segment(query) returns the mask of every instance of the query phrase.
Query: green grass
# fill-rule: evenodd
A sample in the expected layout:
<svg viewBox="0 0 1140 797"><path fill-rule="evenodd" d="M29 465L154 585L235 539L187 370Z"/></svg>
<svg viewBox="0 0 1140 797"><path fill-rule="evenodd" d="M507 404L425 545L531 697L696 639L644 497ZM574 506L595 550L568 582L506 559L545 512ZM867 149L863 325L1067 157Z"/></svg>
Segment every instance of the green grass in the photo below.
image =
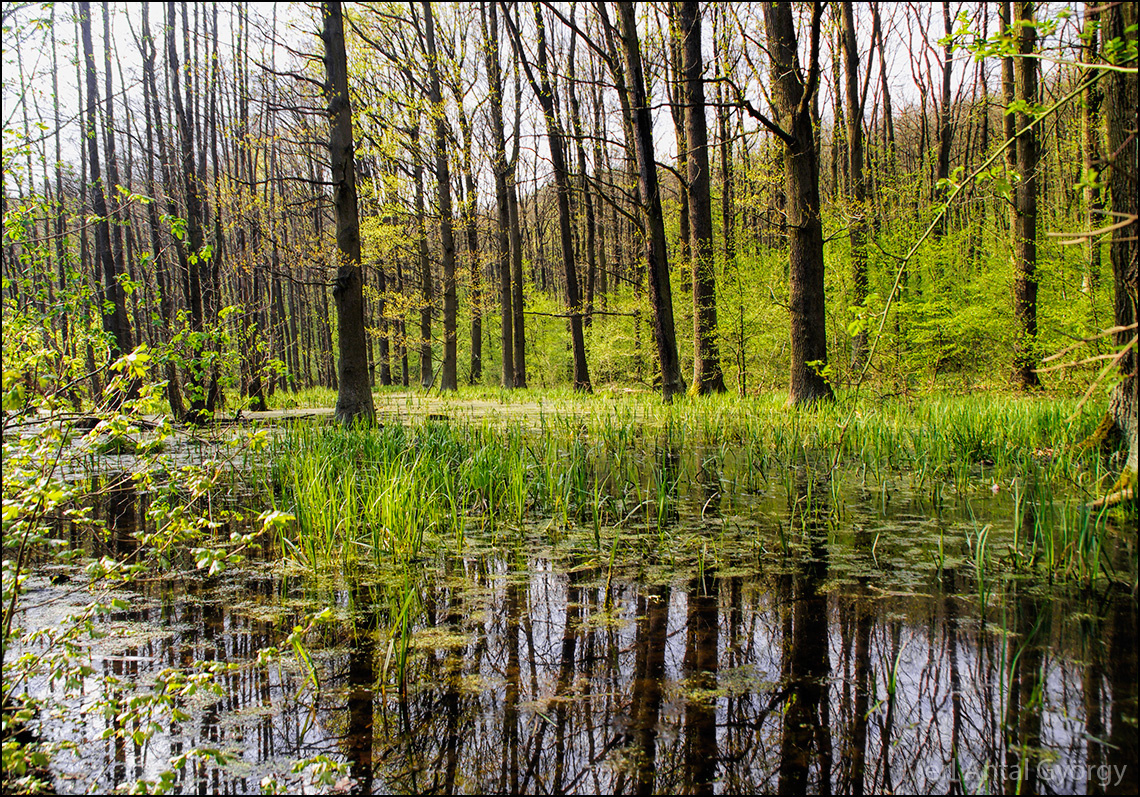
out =
<svg viewBox="0 0 1140 797"><path fill-rule="evenodd" d="M1104 520L1082 509L1107 475L1100 456L1075 445L1097 426L1099 408L1086 407L1075 413L1076 402L1029 397L932 397L912 402L841 401L808 409L786 409L780 396L687 398L665 406L653 395L584 396L570 394L527 396L535 406L524 416L461 414L464 403L504 393L483 388L446 397L458 419L440 422L423 417L373 428L294 425L274 443L273 481L283 492L283 507L297 516L296 528L282 540L287 552L312 567L361 561L406 566L443 546L460 552L471 530L497 537L516 535L539 523L552 541L571 529L587 529L599 553L615 544L609 537L633 526L655 532L664 548L681 490L710 484L729 504L770 484L787 483L793 469L839 473L830 484L835 494L840 479L857 478L880 487L885 501L891 484L928 497L935 512L947 500L967 501L996 488L1014 492L1018 515L1013 543L1000 565L1088 582L1097 579L1104 545ZM992 568L1000 560L991 549L982 564Z"/></svg>

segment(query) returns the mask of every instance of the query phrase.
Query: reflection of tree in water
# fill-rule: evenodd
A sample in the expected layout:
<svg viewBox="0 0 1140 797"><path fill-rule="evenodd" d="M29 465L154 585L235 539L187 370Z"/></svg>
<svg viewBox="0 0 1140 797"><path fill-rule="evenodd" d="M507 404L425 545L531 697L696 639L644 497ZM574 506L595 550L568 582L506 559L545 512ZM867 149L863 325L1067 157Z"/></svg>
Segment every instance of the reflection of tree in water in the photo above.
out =
<svg viewBox="0 0 1140 797"><path fill-rule="evenodd" d="M374 773L373 764L373 706L376 677L375 656L375 636L380 623L372 590L357 583L352 589L352 636L349 648L347 710L348 717L347 746L350 769L357 793L371 794Z"/></svg>
<svg viewBox="0 0 1140 797"><path fill-rule="evenodd" d="M801 535L804 551L795 573L782 591L793 602L785 618L783 643L785 651L781 675L783 683L789 694L783 717L782 737L777 790L781 793L804 793L808 788L813 762L817 768L813 790L829 790L831 781L832 747L827 688L830 669L827 597L822 588L827 575L827 518L829 511L826 478L812 478L805 469L797 469L795 501L792 510L791 527Z"/></svg>
<svg viewBox="0 0 1140 797"><path fill-rule="evenodd" d="M686 644L684 664L689 693L685 708L685 740L684 759L685 783L697 794L712 794L716 775L718 754L716 721L717 709L716 697L719 650L719 613L718 609L719 585L715 575L710 568L700 577L692 580L689 587Z"/></svg>
<svg viewBox="0 0 1140 797"><path fill-rule="evenodd" d="M345 759L360 791L387 789L418 792L711 792L831 791L856 794L888 791L949 792L1012 788L1007 763L1089 762L1088 774L1060 782L1023 778L1019 788L1104 790L1092 769L1099 763L1123 766L1135 757L1135 601L1102 596L1074 609L1056 597L995 580L980 599L972 568L948 565L911 593L883 592L884 571L892 566L879 533L899 521L885 508L838 507L840 513L866 511L850 534L834 518L828 481L800 470L789 491L791 557L776 571L750 572L711 556L682 580L647 585L642 574L611 575L595 556L577 550L549 559L458 558L422 575L406 693L374 691L380 679L375 631L391 622L391 602L358 585L318 595L319 605L348 604L352 620L326 636L319 727L309 727L306 700L294 673L252 667L224 676L225 698L194 707L194 718L171 733L170 754L198 745L245 750L246 759L267 762L322 752ZM242 661L263 644L281 644L280 629L247 619L217 597L217 583L191 581L192 599L162 606L161 620L180 628L173 642L132 649L107 671L146 678L148 655L174 665L211 660ZM718 534L721 524L716 474L693 469L691 482L681 475L681 513L658 516L673 526L700 517L702 535ZM183 789L256 788L256 782L210 765L197 765L179 781ZM108 741L105 753L109 778L130 779L136 758L130 746ZM245 588L275 602L279 583L268 577ZM1069 616L1101 617L1086 629ZM1135 787L1134 767L1126 768L1124 789Z"/></svg>

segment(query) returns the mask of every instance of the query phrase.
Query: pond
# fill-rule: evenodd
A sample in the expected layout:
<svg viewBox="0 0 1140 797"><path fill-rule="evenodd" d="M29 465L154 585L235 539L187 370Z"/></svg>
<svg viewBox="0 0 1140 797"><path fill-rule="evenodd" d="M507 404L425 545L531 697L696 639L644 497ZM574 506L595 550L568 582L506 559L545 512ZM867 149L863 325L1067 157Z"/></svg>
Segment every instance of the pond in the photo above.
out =
<svg viewBox="0 0 1140 797"><path fill-rule="evenodd" d="M1015 538L1036 520L1007 489L978 489L947 498L910 489L903 478L798 465L746 487L729 463L711 470L697 453L675 454L667 498L600 531L590 524L532 516L514 528L469 517L463 542L434 541L410 564L383 566L367 560L328 562L314 573L267 544L264 557L212 577L192 568L135 582L122 608L97 619L104 636L90 647L97 687L125 699L170 668L192 670L206 661L232 665L216 674L217 688L175 699L180 719L148 739L122 734L115 713L93 711L85 700L70 700L71 711L43 723L45 736L76 743L52 763L60 792L101 791L156 777L171 757L194 748L215 749L221 757L193 759L172 783L175 792L241 793L267 788L366 793L748 793L1131 792L1137 791L1137 603L1132 589L1112 583L1135 562L1135 535L1112 530L1093 588L1052 582L1018 568ZM148 499L129 486L107 490L96 509L108 531L90 553L129 557ZM80 572L42 572L29 582L23 625L51 623L88 600ZM288 635L326 607L295 650ZM290 771L295 760L311 763L303 773ZM281 655L257 658L269 646Z"/></svg>

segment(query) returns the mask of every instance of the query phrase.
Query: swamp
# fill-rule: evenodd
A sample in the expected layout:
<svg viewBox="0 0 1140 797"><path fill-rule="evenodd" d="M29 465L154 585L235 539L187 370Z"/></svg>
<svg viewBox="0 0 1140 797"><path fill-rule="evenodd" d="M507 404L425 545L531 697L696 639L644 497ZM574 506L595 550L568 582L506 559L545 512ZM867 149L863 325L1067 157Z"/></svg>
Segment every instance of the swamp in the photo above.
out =
<svg viewBox="0 0 1140 797"><path fill-rule="evenodd" d="M763 792L1128 791L1136 789L1136 543L1133 522L1087 506L1089 488L1102 478L1100 456L1064 454L1097 424L1091 407L1062 424L1075 403L1024 399L1000 405L968 398L881 405L873 417L824 408L796 417L772 399L659 402L647 397L600 402L571 396L528 403L377 394L379 427L364 429L283 412L250 425L190 434L148 428L37 433L71 455L39 520L42 554L29 568L14 624L31 633L4 652L27 667L25 689L53 719L39 726L60 792L108 791L137 783L210 793L314 790L449 793ZM99 434L130 442L110 452Z"/></svg>
<svg viewBox="0 0 1140 797"><path fill-rule="evenodd" d="M929 2L3 3L2 335L1 794L595 794L1138 793L1137 268L1140 258L1137 3Z"/></svg>

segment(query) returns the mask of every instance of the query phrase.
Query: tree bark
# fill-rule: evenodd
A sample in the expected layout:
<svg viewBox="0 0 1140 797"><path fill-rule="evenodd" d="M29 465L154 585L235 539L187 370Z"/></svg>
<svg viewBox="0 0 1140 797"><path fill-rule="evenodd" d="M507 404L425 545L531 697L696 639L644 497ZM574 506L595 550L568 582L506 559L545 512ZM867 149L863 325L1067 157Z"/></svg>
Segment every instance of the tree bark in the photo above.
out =
<svg viewBox="0 0 1140 797"><path fill-rule="evenodd" d="M422 5L425 22L426 57L429 71L429 100L433 125L435 156L435 169L438 197L443 273L444 352L440 378L440 390L457 391L457 301L455 267L455 249L450 186L450 170L447 151L447 126L445 121L434 29L434 18L430 4L425 0Z"/></svg>
<svg viewBox="0 0 1140 797"><path fill-rule="evenodd" d="M78 7L86 75L87 108L85 133L89 173L89 189L93 211L97 219L95 224L96 256L101 266L103 297L113 305L110 312L101 312L104 331L109 334L110 358L114 359L129 352L133 347L124 294L119 279L121 271L113 255L110 224L98 151L96 122L99 100L95 60L92 41L90 2L81 2Z"/></svg>
<svg viewBox="0 0 1140 797"><path fill-rule="evenodd" d="M155 150L152 135L157 130L159 140L159 155L164 168L168 165L163 129L159 119L155 73L156 50L149 26L149 3L142 6L142 39L140 43L144 63L143 78L145 122L146 130L146 170L148 190L156 200L147 204L153 262L158 290L159 310L165 331L165 338L173 333L175 318L175 296L173 283L163 251L160 232L161 228L157 205L158 188L154 173ZM173 416L180 418L185 414L176 368L173 361L168 359L164 366L167 383L167 397ZM184 257L184 250L178 245L176 250ZM152 107L154 119L152 123Z"/></svg>
<svg viewBox="0 0 1140 797"><path fill-rule="evenodd" d="M329 150L334 189L333 200L336 212L336 234L339 262L333 291L338 319L338 391L335 415L342 423L374 423L375 415L368 371L363 299L363 276L355 172L352 112L348 87L347 65L341 4L335 1L322 4L322 38L325 49L326 85L330 123Z"/></svg>
<svg viewBox="0 0 1140 797"><path fill-rule="evenodd" d="M1017 124L1020 131L1017 137L1017 172L1020 179L1016 186L1014 206L1014 222L1012 231L1015 274L1014 297L1017 322L1014 363L1014 384L1021 389L1035 388L1040 384L1035 369L1038 361L1037 342L1037 302L1038 286L1036 274L1037 248L1037 175L1039 152L1036 129L1026 129L1034 117L1023 110L1017 113ZM1017 32L1019 58L1014 62L1017 101L1033 105L1037 103L1037 60L1028 56L1034 53L1036 42L1035 3L1018 1L1015 5L1016 20L1024 23Z"/></svg>
<svg viewBox="0 0 1140 797"><path fill-rule="evenodd" d="M538 79L534 76L526 59L519 32L507 18L516 51L542 108L548 137L551 163L556 190L559 218L560 240L566 287L566 300L569 313L574 366L573 382L575 391L592 392L586 360L581 307L571 225L570 199L571 191L564 155L564 135L554 107L554 94L550 80L544 19L537 2L534 7L538 41Z"/></svg>
<svg viewBox="0 0 1140 797"><path fill-rule="evenodd" d="M1104 204L1098 175L1094 180L1093 176L1102 168L1100 123L1101 119L1102 87L1094 81L1084 90L1082 103L1083 165L1086 183L1085 193L1088 230L1096 229L1104 224ZM1100 3L1084 2L1084 15L1082 59L1086 64L1094 64L1098 56L1099 22L1097 13ZM1102 239L1098 236L1090 236L1086 266L1081 289L1088 294L1098 286L1101 267Z"/></svg>
<svg viewBox="0 0 1140 797"><path fill-rule="evenodd" d="M419 118L411 131L411 142L414 160L413 177L415 196L415 212L417 223L417 244L421 294L420 323L420 355L419 359L420 383L422 387L429 388L434 382L432 340L432 320L433 286L427 238L427 224L423 183L423 153L420 142Z"/></svg>
<svg viewBox="0 0 1140 797"><path fill-rule="evenodd" d="M852 206L849 230L852 264L853 303L857 306L864 305L868 292L866 241L867 226L866 215L866 189L863 170L863 109L858 77L859 64L858 45L855 33L853 3L846 0L841 5L842 40L845 65L845 82L850 201ZM857 369L861 367L867 343L867 333L863 329L853 339L851 365Z"/></svg>
<svg viewBox="0 0 1140 797"><path fill-rule="evenodd" d="M1135 501L1137 474L1137 329L1138 263L1140 259L1140 208L1138 178L1140 163L1136 142L1138 130L1136 109L1140 98L1136 73L1110 71L1104 78L1104 114L1106 126L1107 152L1112 159L1107 184L1114 221L1130 220L1129 224L1113 231L1110 252L1114 283L1114 319L1118 329L1114 341L1117 347L1126 351L1119 363L1120 382L1115 388L1110 403L1110 414L1123 435L1128 447L1128 457L1120 482L1122 488L1131 490ZM1103 6L1103 41L1130 41L1133 53L1136 47L1137 8L1134 4L1125 3ZM1134 59L1125 65L1134 69L1138 65Z"/></svg>
<svg viewBox="0 0 1140 797"><path fill-rule="evenodd" d="M789 299L791 318L791 367L788 403L795 405L833 398L832 388L822 374L827 362L823 244L819 192L819 167L811 112L812 98L819 85L819 30L823 3L813 2L809 71L806 77L800 68L792 8L784 3L766 2L764 10L771 59L773 102L783 129L786 206L789 253Z"/></svg>
<svg viewBox="0 0 1140 797"><path fill-rule="evenodd" d="M936 179L940 181L949 177L949 160L952 142L951 106L952 51L950 38L953 33L949 0L941 0L945 39L943 47L943 56L940 99L939 104L938 135L939 147ZM934 234L940 237L945 235L947 228L947 214L943 213ZM946 191L936 189L936 196Z"/></svg>
<svg viewBox="0 0 1140 797"><path fill-rule="evenodd" d="M650 295L654 311L654 332L661 370L661 388L664 401L671 402L674 395L683 393L685 389L677 350L665 232L655 160L651 116L645 89L640 48L632 3L619 3L618 8L625 54L625 84L629 93L628 103L632 112L635 150L638 168L638 187L646 225L645 236L647 273ZM584 168L584 155L581 159Z"/></svg>
<svg viewBox="0 0 1140 797"><path fill-rule="evenodd" d="M480 4L486 72L489 86L490 120L493 146L492 167L495 183L497 222L496 232L501 324L501 346L502 356L501 383L504 388L514 388L513 318L511 284L510 232L510 215L507 182L508 169L502 115L502 80L500 71L497 2ZM490 18L489 26L487 16L488 10Z"/></svg>
<svg viewBox="0 0 1140 797"><path fill-rule="evenodd" d="M691 236L694 331L694 365L693 390L697 393L723 392L725 388L719 353L715 283L715 258L713 245L709 163L701 43L701 23L699 5L695 0L686 0L680 6L680 29L682 44L688 156L688 190Z"/></svg>

